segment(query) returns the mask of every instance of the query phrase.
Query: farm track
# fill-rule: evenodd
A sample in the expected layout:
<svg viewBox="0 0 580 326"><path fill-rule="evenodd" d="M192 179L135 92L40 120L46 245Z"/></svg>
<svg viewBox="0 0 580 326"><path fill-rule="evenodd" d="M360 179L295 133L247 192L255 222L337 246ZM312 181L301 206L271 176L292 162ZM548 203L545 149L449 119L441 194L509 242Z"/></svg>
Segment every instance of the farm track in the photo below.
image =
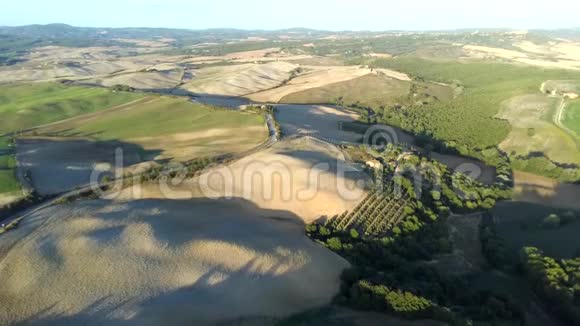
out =
<svg viewBox="0 0 580 326"><path fill-rule="evenodd" d="M555 125L569 134L573 137L578 137L578 135L573 131L567 127L562 123L564 116L567 102L563 96L557 110L553 118L553 121Z"/></svg>

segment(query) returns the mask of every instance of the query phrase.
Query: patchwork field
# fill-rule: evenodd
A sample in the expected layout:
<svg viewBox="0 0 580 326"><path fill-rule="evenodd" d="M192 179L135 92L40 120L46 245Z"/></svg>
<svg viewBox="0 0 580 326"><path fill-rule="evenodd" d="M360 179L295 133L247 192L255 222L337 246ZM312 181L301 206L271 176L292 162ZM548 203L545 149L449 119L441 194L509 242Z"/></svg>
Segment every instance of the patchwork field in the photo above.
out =
<svg viewBox="0 0 580 326"><path fill-rule="evenodd" d="M184 161L199 157L206 157L229 153L237 153L251 148L264 142L268 135L263 116L223 110L213 110L202 105L191 103L185 99L157 96L151 96L135 102L90 114L84 115L36 129L18 142L17 150L22 169L20 173L29 175L35 187L43 193L57 193L73 186L88 184L91 173L100 169L107 171L115 162L115 149L123 149L123 161L120 165L125 168L140 162L165 160Z"/></svg>
<svg viewBox="0 0 580 326"><path fill-rule="evenodd" d="M0 275L7 285L0 290L0 300L4 303L0 315L0 322L34 320L55 323L119 323L125 319L147 325L169 320L174 323L214 324L218 322L230 323L244 316L259 321L262 317L279 318L327 305L339 289L339 274L349 265L345 260L308 239L304 234L304 224L325 217L331 217L357 205L366 193L356 185L368 179L365 173L351 168L345 176L339 165L346 164L335 146L308 137L280 142L268 149L166 189L154 184L145 184L140 190L141 197L135 197L135 188L127 188L113 200L82 201L43 210L26 219L18 229L2 237ZM55 293L59 293L58 304L54 303Z"/></svg>
<svg viewBox="0 0 580 326"><path fill-rule="evenodd" d="M127 93L114 93L108 90L82 87L67 87L63 85L52 83L37 83L22 85L6 85L0 86L0 130L0 135L29 129L39 125L47 124L66 119L79 115L94 112L126 103L134 102L143 97L139 94ZM21 188L22 186L15 170L16 164L14 149L8 146L9 137L0 137L0 202L8 203L22 196Z"/></svg>
<svg viewBox="0 0 580 326"><path fill-rule="evenodd" d="M554 98L548 97L543 94L526 95L513 98L505 102L502 109L497 117L503 119L508 120L513 127L508 137L499 145L502 150L515 156L526 156L535 153L543 153L554 162L561 163L580 164L580 153L577 146L576 140L553 123L552 117L563 101L559 98Z"/></svg>

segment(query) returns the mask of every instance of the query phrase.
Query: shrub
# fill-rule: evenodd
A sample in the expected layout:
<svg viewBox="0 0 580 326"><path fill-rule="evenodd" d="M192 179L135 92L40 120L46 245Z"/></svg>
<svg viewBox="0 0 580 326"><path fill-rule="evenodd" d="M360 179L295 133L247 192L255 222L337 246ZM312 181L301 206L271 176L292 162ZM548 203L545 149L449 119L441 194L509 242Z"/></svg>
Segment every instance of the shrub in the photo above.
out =
<svg viewBox="0 0 580 326"><path fill-rule="evenodd" d="M319 228L319 232L321 236L327 236L331 235L331 231L327 228L323 226L320 226Z"/></svg>
<svg viewBox="0 0 580 326"><path fill-rule="evenodd" d="M543 228L548 229L555 229L559 227L561 223L561 220L559 216L555 214L551 214L543 220L542 225Z"/></svg>
<svg viewBox="0 0 580 326"><path fill-rule="evenodd" d="M330 249L334 251L338 251L342 249L342 243L340 239L336 237L334 237L327 240L327 244Z"/></svg>
<svg viewBox="0 0 580 326"><path fill-rule="evenodd" d="M359 232L355 229L351 229L350 232L350 236L354 239L358 239L360 235L359 236Z"/></svg>

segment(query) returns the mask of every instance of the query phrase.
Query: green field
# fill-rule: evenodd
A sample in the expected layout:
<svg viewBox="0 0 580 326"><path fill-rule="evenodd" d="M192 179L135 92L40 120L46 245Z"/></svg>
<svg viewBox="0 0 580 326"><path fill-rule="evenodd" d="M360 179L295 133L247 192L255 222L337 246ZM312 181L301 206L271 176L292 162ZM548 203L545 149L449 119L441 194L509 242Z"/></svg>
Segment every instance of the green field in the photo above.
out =
<svg viewBox="0 0 580 326"><path fill-rule="evenodd" d="M121 104L143 97L143 94L131 93L113 92L107 89L99 88L71 87L54 83L39 83L37 84L9 85L0 87L0 114L2 118L0 122L0 134L26 129L40 125L54 122L79 115L93 112Z"/></svg>
<svg viewBox="0 0 580 326"><path fill-rule="evenodd" d="M567 105L564 117L562 123L568 128L576 133L580 138L580 101L575 101Z"/></svg>
<svg viewBox="0 0 580 326"><path fill-rule="evenodd" d="M191 132L202 131L214 128L226 129L230 128L235 129L253 126L263 126L264 118L260 115L243 113L217 109L213 110L203 105L195 104L187 100L168 97L151 96L151 100L127 110L117 110L97 115L88 119L81 117L49 127L39 129L38 133L56 133L60 136L68 136L85 137L101 141L116 140L124 140L141 137L153 137L185 132Z"/></svg>
<svg viewBox="0 0 580 326"><path fill-rule="evenodd" d="M143 97L141 94L129 93L114 93L109 90L100 88L72 87L54 83L37 83L33 84L9 85L0 86L0 134L28 129L40 125L54 122L118 105ZM14 174L15 162L14 158L8 147L8 138L0 136L0 194L12 193L20 190L20 185Z"/></svg>

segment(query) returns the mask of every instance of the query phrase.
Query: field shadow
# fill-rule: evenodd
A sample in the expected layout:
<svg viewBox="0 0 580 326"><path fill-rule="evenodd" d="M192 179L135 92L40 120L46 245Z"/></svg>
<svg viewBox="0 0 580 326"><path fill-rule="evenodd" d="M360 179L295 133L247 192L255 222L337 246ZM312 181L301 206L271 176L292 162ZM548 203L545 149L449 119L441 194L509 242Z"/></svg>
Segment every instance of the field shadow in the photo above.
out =
<svg viewBox="0 0 580 326"><path fill-rule="evenodd" d="M515 198L520 201L539 204L546 206L551 206L555 208L565 209L580 210L580 184L562 183L555 183L551 185L543 184L538 182L526 181L516 181L516 194Z"/></svg>
<svg viewBox="0 0 580 326"><path fill-rule="evenodd" d="M253 256L241 256L234 265L212 264L192 282L152 293L148 288L150 284L143 282L143 292L126 294L123 289L113 289L105 295L95 297L92 303L73 313L59 311L59 301L48 303L46 307L39 307L38 312L23 320L23 324L45 325L66 324L108 325L177 324L229 324L242 318L255 320L272 319L263 315L293 314L329 303L334 294L329 288L338 289L338 275L346 265L341 258L313 242L304 235L304 224L293 212L264 209L244 199L237 198L230 200L193 199L189 200L139 200L123 203L106 200L78 201L81 211L93 212L96 219L117 223L118 227L100 233L93 230L88 234L92 240L118 244L123 251L121 237L131 225L147 225L160 249L168 252L200 243L236 246L242 252L253 252ZM180 275L176 274L173 259L164 263L161 257L153 259L145 255L134 257L130 254L129 259L143 261L142 277L154 283L151 289ZM156 268L158 264L164 264L164 281L158 279L158 275L148 275L147 260ZM207 254L219 256L222 249L212 253L210 248ZM310 257L305 260L295 261L307 253ZM280 220L267 217L286 216ZM191 264L196 264L195 252ZM73 277L72 282L83 282ZM80 286L72 284L71 289ZM110 206L118 209L107 210ZM82 251L75 254L83 255Z"/></svg>
<svg viewBox="0 0 580 326"><path fill-rule="evenodd" d="M65 192L81 186L88 185L91 181L91 174L99 174L101 178L105 176L112 177L117 172L139 163L152 160L163 152L161 149L146 149L136 144L119 141L94 141L83 139L26 138L17 139L16 151L19 164L18 173L20 179L28 183L41 194L55 194Z"/></svg>

